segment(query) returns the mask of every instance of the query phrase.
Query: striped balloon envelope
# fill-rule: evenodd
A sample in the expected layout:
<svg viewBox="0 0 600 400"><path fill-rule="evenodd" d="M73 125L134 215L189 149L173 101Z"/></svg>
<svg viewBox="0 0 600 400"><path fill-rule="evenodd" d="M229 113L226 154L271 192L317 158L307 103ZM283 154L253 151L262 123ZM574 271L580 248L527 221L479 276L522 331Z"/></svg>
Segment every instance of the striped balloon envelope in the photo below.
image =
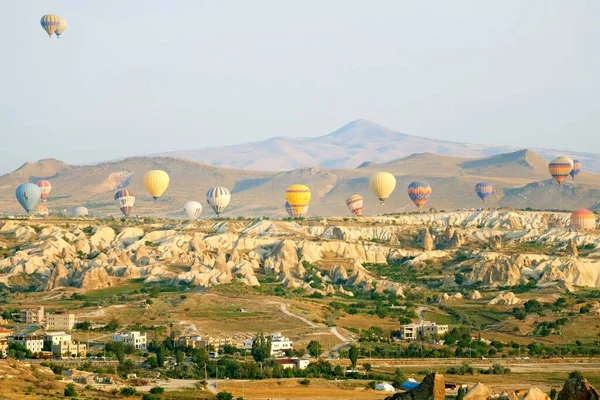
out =
<svg viewBox="0 0 600 400"><path fill-rule="evenodd" d="M485 202L488 197L493 193L493 187L490 183L486 182L478 182L475 187L475 191L478 197L484 202Z"/></svg>
<svg viewBox="0 0 600 400"><path fill-rule="evenodd" d="M304 208L309 206L311 198L311 193L310 189L306 186L301 184L294 184L287 187L285 195L286 200L290 205L293 210L294 215L299 215L306 212L308 210Z"/></svg>
<svg viewBox="0 0 600 400"><path fill-rule="evenodd" d="M560 184L565 181L573 169L574 163L572 159L568 157L561 156L561 157L556 158L550 162L548 168L551 175L556 181Z"/></svg>
<svg viewBox="0 0 600 400"><path fill-rule="evenodd" d="M42 27L47 33L50 37L54 34L56 30L60 25L61 18L59 16L52 14L48 14L43 16L42 16L40 20L40 23Z"/></svg>
<svg viewBox="0 0 600 400"><path fill-rule="evenodd" d="M592 211L585 209L580 209L575 211L571 214L570 221L570 227L575 230L596 230L596 215Z"/></svg>
<svg viewBox="0 0 600 400"><path fill-rule="evenodd" d="M133 191L125 189L115 192L114 199L123 214L128 217L135 202L135 195Z"/></svg>
<svg viewBox="0 0 600 400"><path fill-rule="evenodd" d="M361 195L356 194L351 196L346 200L346 204L352 213L356 216L362 216L363 203L363 199Z"/></svg>
<svg viewBox="0 0 600 400"><path fill-rule="evenodd" d="M41 198L42 202L46 202L48 196L52 189L52 186L50 182L46 180L38 180L36 184L41 190Z"/></svg>
<svg viewBox="0 0 600 400"><path fill-rule="evenodd" d="M294 210L288 202L286 202L285 205L285 209L289 216L293 218L303 218L307 215L309 207L308 205L303 207L297 212Z"/></svg>
<svg viewBox="0 0 600 400"><path fill-rule="evenodd" d="M581 172L582 168L582 162L579 160L574 160L573 163L573 168L570 173L570 177L571 176L574 181L575 179L575 177Z"/></svg>
<svg viewBox="0 0 600 400"><path fill-rule="evenodd" d="M431 187L427 182L421 181L415 181L410 184L408 188L408 194L410 198L419 210L423 207L430 197L432 191Z"/></svg>
<svg viewBox="0 0 600 400"><path fill-rule="evenodd" d="M231 198L231 192L226 188L221 186L217 186L209 189L206 195L206 200L209 205L214 212L219 216L224 210L230 202Z"/></svg>

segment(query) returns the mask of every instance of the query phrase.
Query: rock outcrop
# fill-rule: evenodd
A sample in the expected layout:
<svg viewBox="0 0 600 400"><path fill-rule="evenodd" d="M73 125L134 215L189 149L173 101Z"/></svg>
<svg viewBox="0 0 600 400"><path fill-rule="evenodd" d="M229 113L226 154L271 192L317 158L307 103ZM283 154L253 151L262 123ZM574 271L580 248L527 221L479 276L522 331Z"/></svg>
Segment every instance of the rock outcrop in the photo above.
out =
<svg viewBox="0 0 600 400"><path fill-rule="evenodd" d="M558 395L558 400L600 400L600 392L593 387L585 378L578 376L571 376L565 383Z"/></svg>
<svg viewBox="0 0 600 400"><path fill-rule="evenodd" d="M518 304L522 301L513 294L515 293L510 292L506 292L500 294L493 299L487 304L492 305L516 305Z"/></svg>
<svg viewBox="0 0 600 400"><path fill-rule="evenodd" d="M493 392L485 385L481 383L478 383L468 390L464 397L464 400L487 400L493 396Z"/></svg>
<svg viewBox="0 0 600 400"><path fill-rule="evenodd" d="M549 396L537 387L532 387L526 394L523 398L523 400L551 400Z"/></svg>
<svg viewBox="0 0 600 400"><path fill-rule="evenodd" d="M445 399L445 383L443 375L438 373L432 373L434 374L427 375L417 387L403 393L397 393L392 396L387 397L386 400L441 400Z"/></svg>

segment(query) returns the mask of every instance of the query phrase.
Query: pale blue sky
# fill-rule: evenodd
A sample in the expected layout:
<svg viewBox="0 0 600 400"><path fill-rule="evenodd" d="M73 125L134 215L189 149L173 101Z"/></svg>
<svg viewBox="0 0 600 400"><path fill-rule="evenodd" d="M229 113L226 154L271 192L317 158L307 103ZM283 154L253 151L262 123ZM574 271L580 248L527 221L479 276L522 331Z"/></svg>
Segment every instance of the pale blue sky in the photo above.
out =
<svg viewBox="0 0 600 400"><path fill-rule="evenodd" d="M29 0L4 2L3 15L0 110L0 172L10 171L25 162L50 157L76 163L113 159L130 155L231 144L277 136L315 136L325 134L352 120L365 118L400 131L421 136L478 143L560 148L596 152L600 144L599 74L600 0L427 1L373 0L137 0ZM38 23L44 13L56 13L69 21L69 27L61 39L49 39Z"/></svg>

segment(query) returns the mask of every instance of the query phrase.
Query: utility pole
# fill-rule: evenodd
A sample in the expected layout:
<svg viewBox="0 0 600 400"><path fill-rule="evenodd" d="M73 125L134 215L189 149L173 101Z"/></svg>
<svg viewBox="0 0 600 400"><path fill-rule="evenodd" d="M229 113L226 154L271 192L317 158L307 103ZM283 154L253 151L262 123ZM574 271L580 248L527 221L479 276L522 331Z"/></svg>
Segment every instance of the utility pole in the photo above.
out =
<svg viewBox="0 0 600 400"><path fill-rule="evenodd" d="M205 361L204 365L205 381L207 381L207 364Z"/></svg>

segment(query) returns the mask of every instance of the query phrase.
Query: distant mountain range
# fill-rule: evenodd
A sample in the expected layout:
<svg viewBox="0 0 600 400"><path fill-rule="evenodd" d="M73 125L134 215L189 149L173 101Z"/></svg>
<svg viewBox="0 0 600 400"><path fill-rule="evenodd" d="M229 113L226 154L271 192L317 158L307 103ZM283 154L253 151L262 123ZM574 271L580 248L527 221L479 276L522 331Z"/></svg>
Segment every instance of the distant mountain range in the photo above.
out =
<svg viewBox="0 0 600 400"><path fill-rule="evenodd" d="M75 166L51 159L25 164L14 172L0 176L0 213L11 215L24 213L14 198L15 189L20 183L49 179L53 187L47 205L52 212L84 204L94 216L121 216L113 198L115 190L126 187L137 193L133 215L183 217L182 206L187 200L197 200L206 206L202 217L215 216L205 203L205 193L213 185L223 185L231 190L233 200L222 216L258 216L281 217L286 216L284 209L286 187L293 183L303 183L309 186L312 192L309 216L339 216L350 215L345 203L347 197L356 193L361 194L365 201L364 210L367 215L413 211L417 210L407 197L407 186L413 180L426 180L432 185L433 193L425 209L451 210L461 208L474 208L484 206L474 192L474 184L483 180L492 183L496 189L484 207L500 207L560 209L597 208L600 197L600 175L584 171L573 181L569 180L560 187L549 177L546 160L531 150L519 151L479 158L468 158L426 153L421 153L379 164L366 164L359 168L301 168L280 172L225 168L172 157L137 157L94 165ZM171 176L171 184L163 196L156 204L144 190L142 182L144 173L151 169L163 169ZM388 171L396 176L397 186L384 207L369 190L368 178L377 171Z"/></svg>
<svg viewBox="0 0 600 400"><path fill-rule="evenodd" d="M158 154L162 156L176 157L223 167L263 171L281 171L307 167L334 168L355 168L365 162L381 163L405 157L415 153L430 153L460 157L477 158L518 151L522 148L507 146L491 146L445 141L404 134L363 119L358 119L327 135L319 137L298 138L276 137L262 141L216 148L176 151ZM600 172L600 154L533 148L534 152L548 160L564 154L582 160L586 170L593 172Z"/></svg>

